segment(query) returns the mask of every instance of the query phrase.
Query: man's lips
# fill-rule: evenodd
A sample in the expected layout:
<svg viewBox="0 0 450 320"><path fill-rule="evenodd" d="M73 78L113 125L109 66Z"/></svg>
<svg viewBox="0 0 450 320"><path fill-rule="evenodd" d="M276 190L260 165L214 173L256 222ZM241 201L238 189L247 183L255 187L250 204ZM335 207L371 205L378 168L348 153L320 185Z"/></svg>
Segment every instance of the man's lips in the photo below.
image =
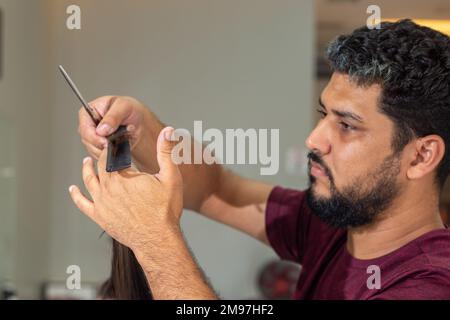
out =
<svg viewBox="0 0 450 320"><path fill-rule="evenodd" d="M311 161L311 169L310 171L313 176L319 177L323 176L327 176L326 172L325 171L322 166L321 166L312 160Z"/></svg>

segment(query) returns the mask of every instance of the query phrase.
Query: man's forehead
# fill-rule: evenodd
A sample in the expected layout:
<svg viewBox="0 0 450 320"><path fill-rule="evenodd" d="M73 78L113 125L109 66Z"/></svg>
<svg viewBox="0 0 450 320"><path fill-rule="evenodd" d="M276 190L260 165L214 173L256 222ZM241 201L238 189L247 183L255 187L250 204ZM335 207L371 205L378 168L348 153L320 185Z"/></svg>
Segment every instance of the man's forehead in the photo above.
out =
<svg viewBox="0 0 450 320"><path fill-rule="evenodd" d="M377 84L366 86L359 86L346 74L338 73L334 72L329 82L323 91L321 97L321 99L325 106L328 107L351 109L350 111L356 112L362 115L369 115L374 113L378 113L378 104L381 91L381 86Z"/></svg>

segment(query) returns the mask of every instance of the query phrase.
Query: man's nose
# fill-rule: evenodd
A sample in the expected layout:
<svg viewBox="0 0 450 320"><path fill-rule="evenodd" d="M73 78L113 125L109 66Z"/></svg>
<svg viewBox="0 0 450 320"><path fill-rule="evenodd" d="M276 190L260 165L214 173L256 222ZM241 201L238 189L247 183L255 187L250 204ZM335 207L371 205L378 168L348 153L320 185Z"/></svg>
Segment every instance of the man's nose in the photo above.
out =
<svg viewBox="0 0 450 320"><path fill-rule="evenodd" d="M326 125L325 121L320 121L308 137L305 142L307 148L314 152L318 153L322 156L328 154L331 150L331 146L329 138L329 134Z"/></svg>

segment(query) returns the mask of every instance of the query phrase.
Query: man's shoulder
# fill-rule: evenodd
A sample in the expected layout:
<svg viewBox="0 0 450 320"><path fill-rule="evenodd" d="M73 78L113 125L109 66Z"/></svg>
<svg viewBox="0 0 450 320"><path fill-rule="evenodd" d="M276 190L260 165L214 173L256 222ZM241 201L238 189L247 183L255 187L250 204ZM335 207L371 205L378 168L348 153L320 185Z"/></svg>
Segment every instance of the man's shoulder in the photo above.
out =
<svg viewBox="0 0 450 320"><path fill-rule="evenodd" d="M439 271L447 272L450 278L450 229L446 228L432 231L426 234L421 240L417 242L417 245L420 250L421 254L420 254L424 259L425 267L429 267L431 269L435 269Z"/></svg>
<svg viewBox="0 0 450 320"><path fill-rule="evenodd" d="M386 284L385 288L378 294L374 295L374 299L422 299L426 300L433 299L450 299L450 270L448 267L436 266L423 266L425 267L412 270L395 281L389 284Z"/></svg>
<svg viewBox="0 0 450 320"><path fill-rule="evenodd" d="M374 298L401 299L450 299L450 229L433 230L414 241L414 245L418 250L409 250L410 253L414 253L414 255L405 255L401 263L385 282L385 290ZM401 262L397 259L397 263Z"/></svg>
<svg viewBox="0 0 450 320"><path fill-rule="evenodd" d="M396 271L400 271L399 274L408 274L409 276L414 275L415 277L430 276L437 274L441 275L444 274L450 279L450 229L437 229L429 232L419 237L396 252L395 259L389 260L390 264L394 264L398 267Z"/></svg>

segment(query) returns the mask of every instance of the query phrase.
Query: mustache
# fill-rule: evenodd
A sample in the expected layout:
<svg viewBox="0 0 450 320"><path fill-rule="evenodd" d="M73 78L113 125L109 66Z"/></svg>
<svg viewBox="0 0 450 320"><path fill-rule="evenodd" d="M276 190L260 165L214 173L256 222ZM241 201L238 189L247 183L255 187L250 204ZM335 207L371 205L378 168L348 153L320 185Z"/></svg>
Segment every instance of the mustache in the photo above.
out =
<svg viewBox="0 0 450 320"><path fill-rule="evenodd" d="M308 164L310 169L311 165L311 160L315 162L321 166L324 170L326 175L331 179L332 179L332 176L331 171L320 156L313 152L309 152L307 156L309 160Z"/></svg>

